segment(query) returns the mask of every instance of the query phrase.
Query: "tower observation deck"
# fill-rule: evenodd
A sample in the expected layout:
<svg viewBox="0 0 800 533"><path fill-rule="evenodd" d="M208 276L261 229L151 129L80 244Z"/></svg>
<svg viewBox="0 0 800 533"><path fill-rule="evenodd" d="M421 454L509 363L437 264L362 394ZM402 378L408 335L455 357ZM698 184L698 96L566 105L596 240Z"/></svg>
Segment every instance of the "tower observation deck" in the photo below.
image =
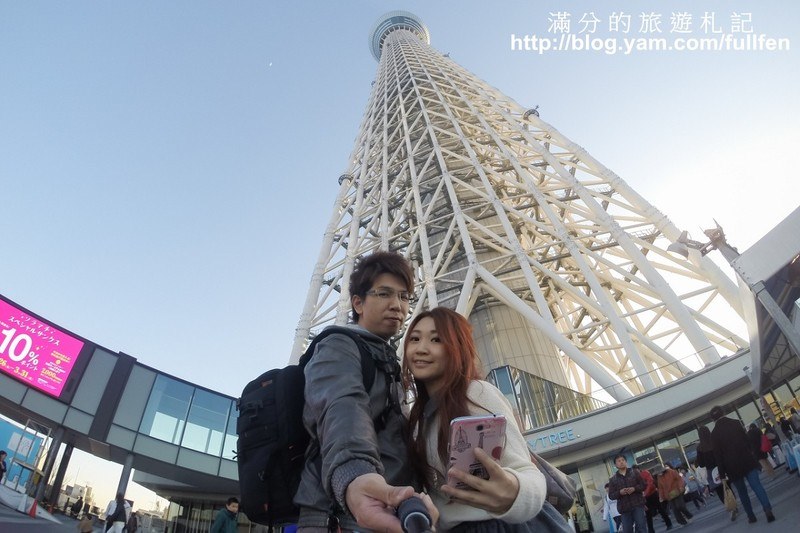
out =
<svg viewBox="0 0 800 533"><path fill-rule="evenodd" d="M417 35L426 44L430 45L430 35L427 28L419 18L411 13L404 11L392 11L380 18L376 23L371 33L369 43L372 54L379 62L384 41L389 34L396 30L403 29Z"/></svg>
<svg viewBox="0 0 800 533"><path fill-rule="evenodd" d="M347 285L356 257L378 250L394 250L406 256L414 265L418 287L411 314L442 304L468 317L474 328L477 346L486 370L509 366L587 395L604 388L613 399L625 399L666 384L748 346L737 331L744 331L741 306L734 283L708 258L695 254L686 259L667 253L666 248L680 236L680 230L617 175L548 123L430 46L430 32L417 16L396 10L379 19L369 37L370 50L379 66L346 173L340 176L335 207L327 227L295 338L293 357L298 357L309 338L328 324L346 324L351 303Z"/></svg>

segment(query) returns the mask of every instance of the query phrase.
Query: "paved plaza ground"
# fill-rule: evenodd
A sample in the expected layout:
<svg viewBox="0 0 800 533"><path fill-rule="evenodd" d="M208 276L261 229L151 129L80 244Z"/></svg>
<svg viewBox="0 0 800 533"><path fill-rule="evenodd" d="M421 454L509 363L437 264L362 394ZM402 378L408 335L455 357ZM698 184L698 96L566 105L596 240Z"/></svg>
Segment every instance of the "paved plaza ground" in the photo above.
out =
<svg viewBox="0 0 800 533"><path fill-rule="evenodd" d="M689 503L689 510L695 515L692 523L684 527L675 524L672 531L683 533L733 533L771 531L777 533L800 531L800 477L796 474L790 474L781 468L773 479L762 475L762 480L772 503L776 521L768 524L755 496L751 493L751 497L758 519L757 523L749 524L742 510L736 521L732 522L720 501L715 497L708 500L708 506L696 512L693 505ZM13 508L0 504L0 533L74 533L77 529L75 520L59 514L54 517L60 524L42 518L32 518L19 512ZM666 530L664 523L657 517L656 522L656 531L660 533ZM102 528L98 526L94 531L101 532Z"/></svg>

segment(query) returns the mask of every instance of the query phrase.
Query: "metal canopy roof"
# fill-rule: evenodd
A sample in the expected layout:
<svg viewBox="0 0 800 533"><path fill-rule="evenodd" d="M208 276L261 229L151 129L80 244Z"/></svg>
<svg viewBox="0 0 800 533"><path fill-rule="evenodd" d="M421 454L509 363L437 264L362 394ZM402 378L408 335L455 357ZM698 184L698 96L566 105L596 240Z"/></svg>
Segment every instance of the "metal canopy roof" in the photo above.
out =
<svg viewBox="0 0 800 533"><path fill-rule="evenodd" d="M770 387L785 379L791 378L800 372L800 357L797 351L797 340L800 336L800 309L797 304L800 297L800 208L797 208L772 230L731 263L744 284L745 307L749 310L747 321L751 339L752 373L753 388L760 394ZM771 299L776 305L771 311L783 313L779 317L780 325L768 309Z"/></svg>

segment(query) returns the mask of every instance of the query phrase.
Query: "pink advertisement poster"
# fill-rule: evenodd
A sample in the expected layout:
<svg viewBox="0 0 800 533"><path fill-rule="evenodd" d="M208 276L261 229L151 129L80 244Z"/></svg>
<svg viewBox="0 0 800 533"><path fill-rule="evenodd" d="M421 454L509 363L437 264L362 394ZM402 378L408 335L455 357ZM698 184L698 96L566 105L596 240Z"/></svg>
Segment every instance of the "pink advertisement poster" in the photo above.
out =
<svg viewBox="0 0 800 533"><path fill-rule="evenodd" d="M0 299L0 370L9 375L43 392L58 397L61 393L69 375L83 346L83 342L26 313Z"/></svg>

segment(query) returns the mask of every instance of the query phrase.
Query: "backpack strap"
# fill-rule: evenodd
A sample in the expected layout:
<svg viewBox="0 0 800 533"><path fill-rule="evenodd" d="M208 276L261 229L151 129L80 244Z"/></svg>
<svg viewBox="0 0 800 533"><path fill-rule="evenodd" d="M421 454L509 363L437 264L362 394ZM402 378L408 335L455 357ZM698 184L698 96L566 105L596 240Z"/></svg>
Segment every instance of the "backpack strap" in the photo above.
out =
<svg viewBox="0 0 800 533"><path fill-rule="evenodd" d="M362 336L356 330L342 326L329 326L317 335L300 358L298 364L303 369L313 356L317 345L323 339L332 334L343 334L351 338L358 347L361 358L361 368L364 386L366 391L369 392L374 384L376 369L375 361L370 350Z"/></svg>

